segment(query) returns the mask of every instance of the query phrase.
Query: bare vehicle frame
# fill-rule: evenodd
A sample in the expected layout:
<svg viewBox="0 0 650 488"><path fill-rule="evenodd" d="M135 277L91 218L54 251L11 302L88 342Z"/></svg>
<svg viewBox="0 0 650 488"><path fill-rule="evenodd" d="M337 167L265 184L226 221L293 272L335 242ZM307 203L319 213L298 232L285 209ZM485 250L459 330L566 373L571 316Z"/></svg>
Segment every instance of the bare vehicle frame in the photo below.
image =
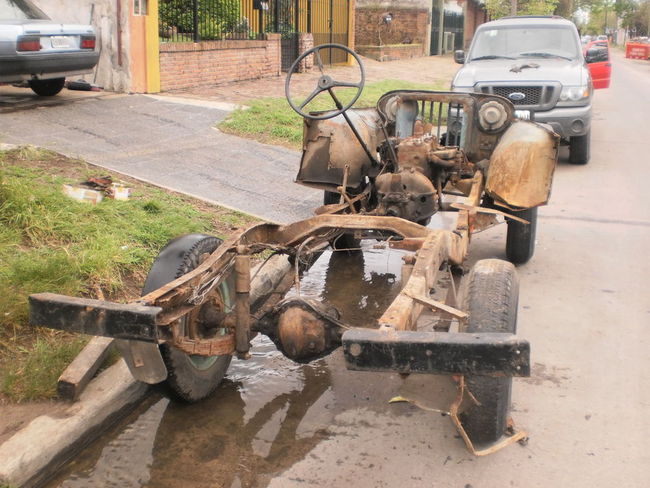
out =
<svg viewBox="0 0 650 488"><path fill-rule="evenodd" d="M528 342L516 337L518 281L513 263L525 263L534 252L537 207L548 201L560 139L546 126L515 119L513 105L503 97L479 94L399 90L385 93L374 108L351 108L361 93L365 80L363 65L355 52L339 45L322 45L302 54L287 76L286 91L290 105L304 118L303 154L297 182L324 191L324 204L313 217L286 225L258 223L222 243L218 238L197 234L178 237L163 249L149 273L140 299L124 304L44 293L30 296L30 322L34 325L115 338L134 378L152 384L165 382L174 396L187 401L198 401L212 393L224 376L233 355L248 360L252 337L259 333L269 336L286 357L304 363L319 358L342 346L347 366L351 370L454 375L459 393L449 412L469 450L480 456L525 438L526 433L515 428L509 417L512 377L530 375L530 348ZM399 294L378 319L375 328L360 328L346 321L332 305L300 295L300 276L328 246L341 252L357 252L360 239L379 240L378 245L406 250ZM463 267L472 235L503 221L507 222L506 260L481 259L468 271ZM357 81L337 81L327 74L320 57L322 49L344 49L358 68ZM292 79L305 59L313 60L318 82L314 91L299 103L292 97ZM435 212L453 212L458 216L452 229L427 228ZM305 107L322 92L329 95L337 108L321 112L305 112ZM435 300L430 293L442 273L449 275L445 300ZM418 319L424 310L438 318L433 330L417 331ZM447 114L453 109L455 115L453 127L447 127ZM339 89L356 92L342 102ZM270 255L252 267L254 255Z"/></svg>

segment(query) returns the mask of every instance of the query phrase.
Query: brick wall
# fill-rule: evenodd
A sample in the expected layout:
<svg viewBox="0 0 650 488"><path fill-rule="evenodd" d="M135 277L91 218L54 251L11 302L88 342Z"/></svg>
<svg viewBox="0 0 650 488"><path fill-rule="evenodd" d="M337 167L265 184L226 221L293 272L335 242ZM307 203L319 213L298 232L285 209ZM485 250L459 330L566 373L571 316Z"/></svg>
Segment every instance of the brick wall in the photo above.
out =
<svg viewBox="0 0 650 488"><path fill-rule="evenodd" d="M474 1L467 1L467 7L465 10L464 48L466 51L471 43L474 33L480 24L487 22L487 13L483 6ZM462 2L458 3L462 5Z"/></svg>
<svg viewBox="0 0 650 488"><path fill-rule="evenodd" d="M160 74L162 91L184 89L197 86L215 85L230 82L280 75L280 34L266 34L267 40L232 40L179 43L160 43Z"/></svg>
<svg viewBox="0 0 650 488"><path fill-rule="evenodd" d="M313 48L314 44L313 35L310 33L299 33L299 39L298 54L301 55L305 52ZM313 58L313 53L303 59L300 63L298 68L298 72L304 72L310 70L313 66L314 63Z"/></svg>
<svg viewBox="0 0 650 488"><path fill-rule="evenodd" d="M382 45L401 44L416 44L420 46L416 55L421 56L426 54L426 45L427 33L430 28L429 22L429 10L422 8L365 8L357 7L355 17L355 42L357 47L366 46L377 46L379 42L378 30L381 36ZM387 12L392 13L392 20L390 24L380 24L383 16ZM407 51L412 52L412 49Z"/></svg>
<svg viewBox="0 0 650 488"><path fill-rule="evenodd" d="M419 57L423 55L423 46L420 44L403 44L401 45L367 46L357 46L357 52L361 55L379 61L389 61Z"/></svg>

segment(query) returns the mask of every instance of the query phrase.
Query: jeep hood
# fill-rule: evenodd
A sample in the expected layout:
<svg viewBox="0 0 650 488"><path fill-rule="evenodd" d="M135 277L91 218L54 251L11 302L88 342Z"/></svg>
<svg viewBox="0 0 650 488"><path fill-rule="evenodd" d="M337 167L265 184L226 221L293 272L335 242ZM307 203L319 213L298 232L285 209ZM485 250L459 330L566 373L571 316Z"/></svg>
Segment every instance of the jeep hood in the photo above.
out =
<svg viewBox="0 0 650 488"><path fill-rule="evenodd" d="M564 86L576 86L581 85L589 79L589 73L582 60L571 61L559 58L519 58L513 60L505 59L483 60L468 62L457 72L452 82L452 87L474 87L477 83L502 82L520 82L540 81L559 82ZM523 67L532 64L537 64L537 68ZM516 68L513 72L512 68Z"/></svg>

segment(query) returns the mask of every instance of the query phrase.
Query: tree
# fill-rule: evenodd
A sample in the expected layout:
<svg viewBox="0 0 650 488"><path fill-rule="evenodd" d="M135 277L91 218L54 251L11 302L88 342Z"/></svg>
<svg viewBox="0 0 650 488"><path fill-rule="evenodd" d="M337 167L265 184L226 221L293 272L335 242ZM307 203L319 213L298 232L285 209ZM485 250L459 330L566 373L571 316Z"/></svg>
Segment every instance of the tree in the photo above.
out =
<svg viewBox="0 0 650 488"><path fill-rule="evenodd" d="M553 14L560 0L486 0L485 6L492 20L497 19L509 15L513 15L515 8L517 15L549 15Z"/></svg>

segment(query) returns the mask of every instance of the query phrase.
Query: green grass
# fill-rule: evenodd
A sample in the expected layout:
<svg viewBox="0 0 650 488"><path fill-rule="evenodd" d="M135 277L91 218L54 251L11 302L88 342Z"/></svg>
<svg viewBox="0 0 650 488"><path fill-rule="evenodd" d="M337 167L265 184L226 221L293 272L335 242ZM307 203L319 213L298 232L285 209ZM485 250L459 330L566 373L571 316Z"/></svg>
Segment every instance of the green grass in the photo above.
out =
<svg viewBox="0 0 650 488"><path fill-rule="evenodd" d="M279 144L300 150L302 142L303 120L297 113L292 110L284 98L262 98L249 103L249 109L239 109L231 113L228 118L219 125L219 130L243 137L251 138L266 143ZM360 98L355 102L355 107L373 107L381 96L388 91L400 89L419 89L434 90L440 87L395 80L386 80L366 85ZM332 109L334 105L327 95L323 93L306 107L312 111ZM357 89L341 89L336 92L343 104L350 100Z"/></svg>
<svg viewBox="0 0 650 488"><path fill-rule="evenodd" d="M123 286L128 282L132 288L140 286L151 263L159 251L170 239L184 233L205 232L222 237L233 227L241 226L253 220L244 214L217 209L199 210L189 199L152 187L134 183L134 196L125 202L107 199L97 205L79 202L64 195L61 188L64 183L76 183L91 175L104 175L106 171L70 161L54 153L31 149L0 152L0 360L0 392L16 401L52 397L58 376L84 344L84 340L43 330L36 333L27 324L27 298L32 293L49 292L78 296L96 297L99 289L108 297L124 298Z"/></svg>
<svg viewBox="0 0 650 488"><path fill-rule="evenodd" d="M61 340L55 335L51 337L38 337L33 345L28 348L23 348L21 360L13 362L4 369L1 387L3 392L14 399L22 401L56 397L57 382L58 378L65 368L76 356L87 342L86 338L79 336L70 340Z"/></svg>

